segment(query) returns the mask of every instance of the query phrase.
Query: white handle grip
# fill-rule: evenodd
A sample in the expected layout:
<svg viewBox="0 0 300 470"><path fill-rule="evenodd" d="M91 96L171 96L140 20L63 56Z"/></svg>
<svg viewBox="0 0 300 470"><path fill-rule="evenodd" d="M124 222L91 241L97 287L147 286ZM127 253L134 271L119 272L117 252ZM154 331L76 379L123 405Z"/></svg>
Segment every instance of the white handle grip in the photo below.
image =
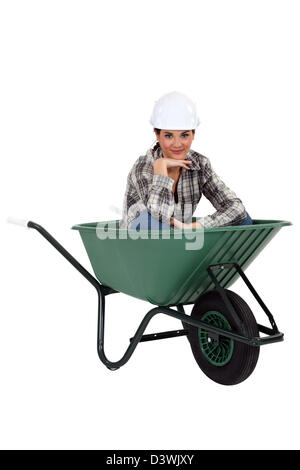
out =
<svg viewBox="0 0 300 470"><path fill-rule="evenodd" d="M23 226L27 228L30 228L27 225L29 221L29 220L20 219L12 217L8 217L7 220L8 223L12 223L18 225Z"/></svg>

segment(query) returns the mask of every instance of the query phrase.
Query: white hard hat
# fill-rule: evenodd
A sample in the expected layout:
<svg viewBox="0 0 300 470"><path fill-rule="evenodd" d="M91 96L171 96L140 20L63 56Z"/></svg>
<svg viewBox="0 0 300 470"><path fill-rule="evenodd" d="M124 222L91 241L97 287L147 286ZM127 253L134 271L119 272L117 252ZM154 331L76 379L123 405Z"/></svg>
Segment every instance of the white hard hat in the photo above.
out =
<svg viewBox="0 0 300 470"><path fill-rule="evenodd" d="M197 115L196 106L188 97L181 93L174 91L164 95L157 101L155 103L150 121L154 128L174 130L191 130L196 128L201 123Z"/></svg>

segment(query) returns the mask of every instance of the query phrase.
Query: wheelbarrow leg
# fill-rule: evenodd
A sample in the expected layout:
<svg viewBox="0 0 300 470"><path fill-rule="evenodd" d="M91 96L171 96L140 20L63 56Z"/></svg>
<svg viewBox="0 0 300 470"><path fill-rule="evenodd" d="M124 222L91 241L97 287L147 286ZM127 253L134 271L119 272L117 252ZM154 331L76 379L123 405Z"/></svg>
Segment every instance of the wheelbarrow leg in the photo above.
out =
<svg viewBox="0 0 300 470"><path fill-rule="evenodd" d="M108 360L105 354L104 349L104 335L105 327L104 329L105 317L105 295L100 288L98 291L98 297L99 301L98 306L98 322L97 343L97 347L98 355L101 361L105 364L108 369L112 370L116 370L122 366L127 363L140 341L142 341L144 331L152 318L157 314L160 313L172 312L172 310L167 308L161 307L156 307L152 309L145 315L138 328L134 336L130 339L130 343L122 358L118 361L114 362ZM176 316L176 310L172 313ZM181 316L180 312L178 315Z"/></svg>
<svg viewBox="0 0 300 470"><path fill-rule="evenodd" d="M178 304L180 305L177 305L177 310L182 313L185 314L184 306L182 304ZM189 327L188 324L182 321L182 323L184 330L188 330Z"/></svg>

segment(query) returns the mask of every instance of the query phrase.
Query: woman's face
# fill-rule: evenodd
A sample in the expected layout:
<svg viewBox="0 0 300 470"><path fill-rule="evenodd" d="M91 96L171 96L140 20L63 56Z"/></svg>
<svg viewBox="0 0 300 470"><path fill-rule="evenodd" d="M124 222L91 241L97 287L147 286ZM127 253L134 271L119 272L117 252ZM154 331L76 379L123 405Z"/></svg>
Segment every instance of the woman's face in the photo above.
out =
<svg viewBox="0 0 300 470"><path fill-rule="evenodd" d="M164 130L162 129L159 136L156 132L157 141L159 141L163 154L164 158L179 159L185 159L194 138L194 133L190 130Z"/></svg>

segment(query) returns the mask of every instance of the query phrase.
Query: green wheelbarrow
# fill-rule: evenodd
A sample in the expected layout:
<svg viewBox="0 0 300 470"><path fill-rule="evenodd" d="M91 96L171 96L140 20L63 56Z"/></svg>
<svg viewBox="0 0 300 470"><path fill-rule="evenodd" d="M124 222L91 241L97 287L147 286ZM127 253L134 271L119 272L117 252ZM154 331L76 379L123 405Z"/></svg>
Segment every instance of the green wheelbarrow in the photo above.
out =
<svg viewBox="0 0 300 470"><path fill-rule="evenodd" d="M274 220L254 220L252 225L198 229L162 231L119 229L119 220L79 224L71 228L79 231L96 277L92 276L68 251L41 226L31 221L22 221L11 218L7 221L35 229L49 242L96 288L98 295L98 322L97 349L100 360L111 370L117 370L128 361L139 343L179 336L187 336L196 362L204 373L215 382L226 385L238 384L248 378L255 368L261 346L283 340L283 334L278 329L273 316L244 273L247 267L283 226L289 226L291 222ZM114 293L123 293L149 302L154 306L143 318L122 358L116 362L109 361L104 352L104 331L105 297ZM257 323L251 309L239 295L228 289L240 275L241 277L268 318L270 325L266 326ZM183 328L172 331L144 334L146 327L156 314L164 314L180 320ZM190 315L185 314L184 305L194 304Z"/></svg>

